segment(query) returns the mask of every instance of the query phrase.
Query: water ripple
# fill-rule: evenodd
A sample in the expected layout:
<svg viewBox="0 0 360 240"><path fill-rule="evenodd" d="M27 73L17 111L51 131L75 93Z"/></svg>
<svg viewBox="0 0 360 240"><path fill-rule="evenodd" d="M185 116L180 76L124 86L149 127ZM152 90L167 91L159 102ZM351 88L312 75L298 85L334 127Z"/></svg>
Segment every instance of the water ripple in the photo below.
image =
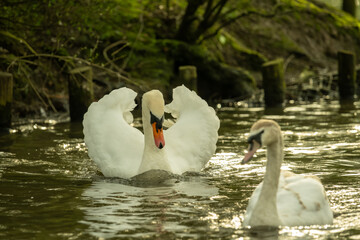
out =
<svg viewBox="0 0 360 240"><path fill-rule="evenodd" d="M285 148L285 157L282 168L301 174L313 174L319 177L324 185L335 216L334 224L330 226L315 226L273 229L256 232L258 238L297 239L338 239L358 239L360 232L360 170L360 121L358 117L360 113L360 103L355 104L356 109L346 112L335 102L287 106L282 115L264 115L263 108L247 108L245 104L240 103L235 107L218 107L217 112L221 121L221 125L216 153L203 170L204 175L184 181L173 182L167 186L146 188L131 186L102 177L96 166L87 155L87 150L82 138L82 124L58 123L32 123L19 128L7 136L0 136L0 209L2 216L0 223L0 239L12 236L16 239L87 239L130 238L169 239L253 239L255 231L242 227L245 210L252 192L265 176L266 153L263 148L249 164L242 165L241 160L246 152L248 132L252 124L259 118L275 118L281 126L284 134ZM136 116L134 126L140 128L141 119Z"/></svg>

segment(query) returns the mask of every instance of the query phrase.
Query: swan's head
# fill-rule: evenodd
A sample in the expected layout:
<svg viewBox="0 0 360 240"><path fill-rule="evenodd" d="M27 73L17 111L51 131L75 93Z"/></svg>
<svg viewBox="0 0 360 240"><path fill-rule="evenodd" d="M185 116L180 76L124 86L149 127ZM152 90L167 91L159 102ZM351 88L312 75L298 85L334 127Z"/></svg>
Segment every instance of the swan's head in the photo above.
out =
<svg viewBox="0 0 360 240"><path fill-rule="evenodd" d="M152 90L148 92L146 92L143 96L142 101L143 115L149 116L151 116L147 118L152 128L152 130L156 147L160 149L162 149L165 145L164 137L163 133L164 111L164 101L163 96L161 92L157 90ZM143 122L143 124L148 124L145 122Z"/></svg>
<svg viewBox="0 0 360 240"><path fill-rule="evenodd" d="M241 163L244 164L251 160L251 159L257 150L262 146L269 146L276 142L280 141L281 131L281 129L279 125L275 121L271 120L262 119L253 124L251 128L249 137L248 138L249 147L248 152L244 157L244 158Z"/></svg>

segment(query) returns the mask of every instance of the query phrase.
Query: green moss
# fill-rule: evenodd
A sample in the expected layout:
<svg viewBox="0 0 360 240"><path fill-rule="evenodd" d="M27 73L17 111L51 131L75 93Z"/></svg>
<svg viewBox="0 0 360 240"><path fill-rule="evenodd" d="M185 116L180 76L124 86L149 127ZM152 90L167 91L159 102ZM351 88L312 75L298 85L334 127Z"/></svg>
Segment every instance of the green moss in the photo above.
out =
<svg viewBox="0 0 360 240"><path fill-rule="evenodd" d="M327 5L326 8L322 8L315 4L306 0L282 0L281 3L286 5L286 7L295 9L298 13L296 14L301 14L301 12L309 12L313 14L324 15L326 15L333 19L336 26L341 27L355 27L359 29L360 29L360 22L356 19L350 15L336 8Z"/></svg>
<svg viewBox="0 0 360 240"><path fill-rule="evenodd" d="M211 55L219 61L235 66L239 66L245 69L254 70L260 70L261 66L267 59L265 56L258 52L247 47L239 40L234 37L230 32L224 30L220 32L217 38L215 38L211 41L207 43L206 47L211 50Z"/></svg>
<svg viewBox="0 0 360 240"><path fill-rule="evenodd" d="M278 33L275 40L274 38L272 42L272 47L279 49L281 49L292 53L296 53L305 55L305 54L301 47L287 35L282 32L278 32Z"/></svg>
<svg viewBox="0 0 360 240"><path fill-rule="evenodd" d="M249 59L257 63L262 63L268 60L267 59L265 56L258 52L249 48L245 47L240 41L235 38L230 34L224 31L223 31L229 43L234 50L241 54L243 54L253 59Z"/></svg>

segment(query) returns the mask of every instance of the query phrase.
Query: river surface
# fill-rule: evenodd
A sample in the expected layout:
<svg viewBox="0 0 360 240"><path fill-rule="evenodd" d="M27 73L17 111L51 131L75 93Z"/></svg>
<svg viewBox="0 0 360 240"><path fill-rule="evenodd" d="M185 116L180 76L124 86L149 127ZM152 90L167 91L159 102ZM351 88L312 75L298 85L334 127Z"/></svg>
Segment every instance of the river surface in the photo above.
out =
<svg viewBox="0 0 360 240"><path fill-rule="evenodd" d="M129 185L119 180L102 177L97 168L87 154L87 148L82 140L82 124L49 119L47 121L33 122L16 126L9 135L0 135L0 239L129 239L133 238L150 239L326 239L360 239L360 102L356 103L354 109L343 110L336 101L309 104L289 105L281 115L265 115L263 108L247 107L244 102L232 107L217 106L218 115L221 120L217 152L200 175L190 176L183 180L160 186L142 187ZM256 231L241 227L246 207L251 193L264 176L265 150L259 151L255 159L246 165L239 164L247 148L246 138L252 124L260 118L269 118L278 121L283 130L285 145L285 158L282 168L301 174L313 174L319 177L325 186L335 217L334 224L329 226L289 227ZM135 126L140 127L140 119L136 117Z"/></svg>

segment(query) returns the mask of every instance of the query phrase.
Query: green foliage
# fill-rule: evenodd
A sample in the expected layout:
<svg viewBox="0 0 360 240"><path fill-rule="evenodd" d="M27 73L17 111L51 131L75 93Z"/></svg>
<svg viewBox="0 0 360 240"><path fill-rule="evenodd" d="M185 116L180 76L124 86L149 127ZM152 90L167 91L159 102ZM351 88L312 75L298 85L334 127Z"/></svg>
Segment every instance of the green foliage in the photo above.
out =
<svg viewBox="0 0 360 240"><path fill-rule="evenodd" d="M16 3L10 3L2 1L0 4L1 20L0 25L2 29L26 40L33 48L43 52L44 48L48 52L56 52L60 49L67 49L73 55L83 55L90 54L89 49L94 47L98 39L105 45L116 39L125 39L132 42L136 37L136 31L133 30L139 28L139 15L144 13L145 3L142 6L139 1L120 1L114 0L110 1L88 0L60 0L58 1L46 0L40 1L20 1Z"/></svg>

